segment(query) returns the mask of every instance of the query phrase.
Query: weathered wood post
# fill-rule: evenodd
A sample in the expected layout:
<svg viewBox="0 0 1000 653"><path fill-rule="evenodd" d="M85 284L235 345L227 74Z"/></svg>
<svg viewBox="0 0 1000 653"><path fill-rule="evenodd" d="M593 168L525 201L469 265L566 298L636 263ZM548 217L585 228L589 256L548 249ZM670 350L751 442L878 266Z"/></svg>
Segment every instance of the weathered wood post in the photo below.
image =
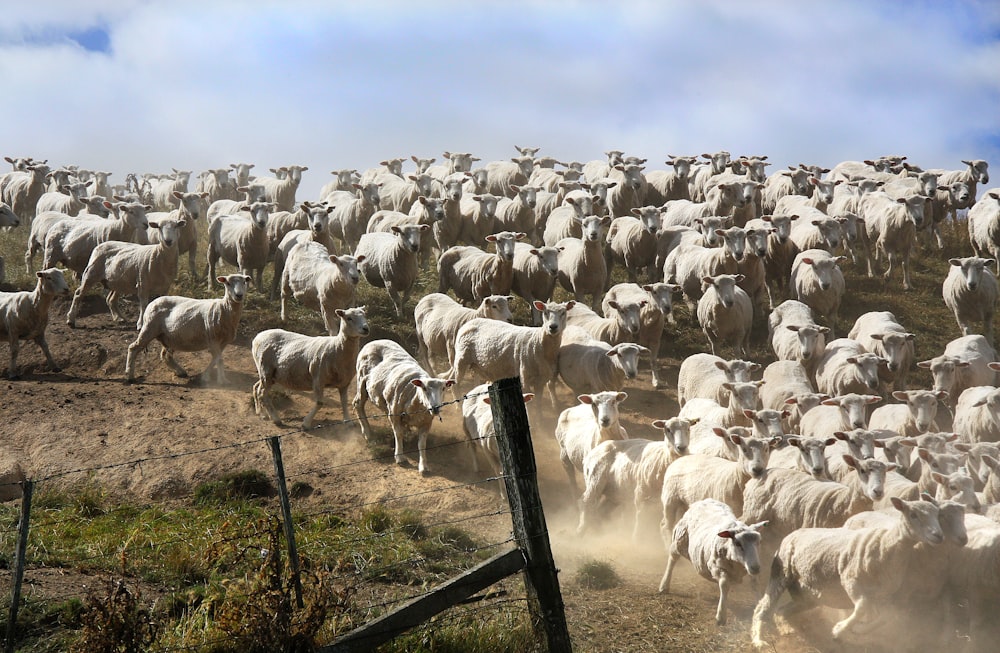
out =
<svg viewBox="0 0 1000 653"><path fill-rule="evenodd" d="M20 514L20 521L18 525L18 535L15 552L15 564L13 572L13 587L6 634L5 653L13 653L17 616L26 561L26 550L30 521L30 512L33 489L33 481L25 480L22 485L23 491Z"/></svg>
<svg viewBox="0 0 1000 653"><path fill-rule="evenodd" d="M280 445L280 438L276 436L269 437L269 443L272 453L280 502L282 510L284 530L293 577L294 589L297 607L301 609L304 605L299 564L289 497L286 484Z"/></svg>
<svg viewBox="0 0 1000 653"><path fill-rule="evenodd" d="M570 653L572 648L565 617L565 612L537 484L537 471L520 379L510 378L492 383L489 387L496 439L504 472L504 480L511 511L515 538L526 559L525 582L529 609L536 632L544 631L550 653Z"/></svg>

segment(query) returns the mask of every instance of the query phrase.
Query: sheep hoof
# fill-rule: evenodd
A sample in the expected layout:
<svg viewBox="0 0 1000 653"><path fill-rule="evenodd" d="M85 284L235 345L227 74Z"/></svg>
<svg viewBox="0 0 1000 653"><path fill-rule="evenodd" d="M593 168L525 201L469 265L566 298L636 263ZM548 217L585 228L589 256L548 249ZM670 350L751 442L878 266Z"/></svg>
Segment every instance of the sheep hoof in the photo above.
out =
<svg viewBox="0 0 1000 653"><path fill-rule="evenodd" d="M66 323L69 327L74 329L76 328L76 324L75 320L71 320L67 319Z"/></svg>
<svg viewBox="0 0 1000 653"><path fill-rule="evenodd" d="M61 367L57 366L54 366L49 369L53 373L60 373L63 371Z"/></svg>
<svg viewBox="0 0 1000 653"><path fill-rule="evenodd" d="M427 468L423 468L418 470L421 476L426 477L430 475L430 470Z"/></svg>
<svg viewBox="0 0 1000 653"><path fill-rule="evenodd" d="M404 467L409 467L410 465L409 461L405 458L398 455L395 459L397 466Z"/></svg>

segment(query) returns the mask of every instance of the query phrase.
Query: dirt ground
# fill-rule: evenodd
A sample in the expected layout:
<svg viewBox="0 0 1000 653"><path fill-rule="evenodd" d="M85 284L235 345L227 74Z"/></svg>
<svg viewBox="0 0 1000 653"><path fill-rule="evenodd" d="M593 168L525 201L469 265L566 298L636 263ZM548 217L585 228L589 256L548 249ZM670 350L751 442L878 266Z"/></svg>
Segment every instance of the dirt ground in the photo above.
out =
<svg viewBox="0 0 1000 653"><path fill-rule="evenodd" d="M269 448L257 440L283 431L254 414L249 390L256 377L249 351L250 333L244 325L235 344L225 352L229 383L222 388L176 378L158 358L158 347L152 346L136 367L145 380L132 386L123 383L126 346L134 337L134 327L112 325L100 296L88 298L75 331L64 325L65 299L55 302L48 338L61 372L46 372L42 355L33 343L24 343L20 356L21 380L5 381L0 411L5 433L0 449L6 460L19 460L29 477L69 484L90 473L107 490L150 501L188 497L198 483L244 467L271 471ZM656 593L666 559L655 523L647 524L641 544L632 544L626 522L611 514L606 531L580 538L575 535L576 514L552 434L555 414L549 407L543 421L532 425L541 490L576 651L741 651L748 643L753 600L747 584L734 591L729 624L718 628L713 621L717 589L682 563L669 596ZM486 475L473 473L462 439L459 404L447 408L442 423L434 425L428 454L433 474L423 479L413 466L398 467L389 459L353 464L373 458L356 429L336 426L282 439L286 475L315 489L305 501L324 507L345 508L392 497L417 495L391 504L423 511L427 522L477 515L504 507L494 484L473 484ZM632 437L658 437L649 421L677 414L673 391L653 391L647 370L636 383L626 388L625 423ZM582 588L575 577L581 563L594 559L611 562L624 581L619 588L601 591ZM88 582L88 577L49 571L28 575L27 593L53 591ZM500 541L510 536L509 518L472 519L460 525L486 541ZM305 394L291 392L280 408L289 425L298 425L310 403ZM779 638L780 651L826 650L826 643ZM188 370L199 371L208 363L207 353L181 354L177 358ZM335 392L317 418L328 423L341 419L339 402ZM453 485L466 485L453 491L425 492ZM564 387L560 399L569 404L573 398Z"/></svg>

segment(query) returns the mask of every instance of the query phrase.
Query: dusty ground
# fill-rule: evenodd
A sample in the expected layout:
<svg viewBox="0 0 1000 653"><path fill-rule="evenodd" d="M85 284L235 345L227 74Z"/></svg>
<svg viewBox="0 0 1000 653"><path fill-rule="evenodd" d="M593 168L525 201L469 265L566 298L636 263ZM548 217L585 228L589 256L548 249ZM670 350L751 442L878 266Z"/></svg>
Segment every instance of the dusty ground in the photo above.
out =
<svg viewBox="0 0 1000 653"><path fill-rule="evenodd" d="M253 334L244 330L225 356L230 382L222 388L176 378L159 360L154 346L137 367L145 382L131 386L123 383L125 348L136 332L127 326L112 326L99 296L88 299L77 330L67 328L61 318L67 305L57 301L48 339L62 373L44 371L42 356L33 343L24 344L20 358L23 379L5 382L0 412L6 430L0 453L22 463L29 477L70 484L90 472L108 490L150 501L188 497L195 485L239 468L272 469L267 445L255 441L282 431L253 413L249 390L256 376L247 346ZM554 414L550 408L544 422L532 425L542 493L576 651L706 651L743 650L749 639L748 628L753 602L747 586L735 591L729 625L717 627L713 619L717 590L683 563L676 576L673 595L661 596L655 592L666 560L655 524L648 524L642 545L633 545L614 517L606 534L576 538L576 517L552 432ZM425 493L431 489L472 483L486 476L473 474L462 439L458 405L448 408L442 424L435 424L429 456L434 474L422 479L413 467L398 467L389 459L375 461L354 427L336 426L284 438L282 446L287 476L315 488L307 501L318 507L343 509L392 497L417 494L391 504L423 510L427 522L473 516L503 508L493 484L474 484L448 491ZM676 414L673 392L653 391L646 371L638 384L627 388L626 425L633 436L657 437L649 421ZM580 563L593 559L611 561L625 582L620 588L602 591L581 588L575 578ZM49 572L29 575L27 592L63 594L69 586L93 583L92 578ZM509 519L494 517L460 524L486 541L501 541L510 535ZM281 409L289 424L297 425L310 405L305 394L291 393ZM823 642L806 643L784 638L780 651L826 650ZM208 363L207 354L179 354L181 365L198 372ZM328 423L341 419L336 392L318 418ZM564 388L562 399L569 403L572 398ZM173 455L205 450L197 455Z"/></svg>

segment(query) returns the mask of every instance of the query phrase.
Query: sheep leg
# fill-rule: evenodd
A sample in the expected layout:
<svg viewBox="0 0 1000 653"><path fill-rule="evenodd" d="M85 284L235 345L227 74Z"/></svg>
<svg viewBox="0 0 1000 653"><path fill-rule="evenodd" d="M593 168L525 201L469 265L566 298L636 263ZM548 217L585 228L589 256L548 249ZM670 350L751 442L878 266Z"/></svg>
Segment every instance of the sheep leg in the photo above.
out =
<svg viewBox="0 0 1000 653"><path fill-rule="evenodd" d="M173 352L165 346L162 346L160 355L161 359L175 372L175 375L181 378L187 378L189 373L174 359Z"/></svg>
<svg viewBox="0 0 1000 653"><path fill-rule="evenodd" d="M306 430L311 428L313 424L313 419L322 405L324 396L322 380L318 379L314 379L313 388L313 395L314 405L310 412L304 417L302 424L302 429Z"/></svg>
<svg viewBox="0 0 1000 653"><path fill-rule="evenodd" d="M346 384L339 388L340 400L342 408L343 414L343 418L344 422L348 422L350 419L347 406L348 404L347 396L348 388L348 384Z"/></svg>
<svg viewBox="0 0 1000 653"><path fill-rule="evenodd" d="M720 594L716 614L716 621L717 625L724 625L727 620L726 607L727 599L730 589L731 582L727 574L723 572L718 579L718 583Z"/></svg>
<svg viewBox="0 0 1000 653"><path fill-rule="evenodd" d="M286 322L286 312L288 297L293 293L288 283L288 278L287 274L283 272L282 276L281 289L280 319L282 323ZM324 317L324 323L326 320L325 315Z"/></svg>
<svg viewBox="0 0 1000 653"><path fill-rule="evenodd" d="M597 470L595 474L589 478L585 478L585 489L580 499L579 510L580 514L577 531L578 536L584 534L588 527L588 518L597 506L603 493L606 484L607 474L606 470Z"/></svg>
<svg viewBox="0 0 1000 653"><path fill-rule="evenodd" d="M403 312L403 302L406 300L401 300L398 292L388 284L387 284L386 288L396 312L397 316L401 318L404 317Z"/></svg>
<svg viewBox="0 0 1000 653"><path fill-rule="evenodd" d="M681 557L679 552L672 547L671 546L666 568L658 589L659 593L669 593L673 570L677 560Z"/></svg>
<svg viewBox="0 0 1000 653"><path fill-rule="evenodd" d="M405 433L405 428L398 416L391 416L390 422L393 433L394 441L394 458L397 465L403 466L407 466L408 462L406 458L403 454L403 440Z"/></svg>
<svg viewBox="0 0 1000 653"><path fill-rule="evenodd" d="M14 336L10 337L8 341L10 346L10 359L8 373L8 379L17 379L19 376L16 371L16 362L19 346L19 340L15 334Z"/></svg>
<svg viewBox="0 0 1000 653"><path fill-rule="evenodd" d="M356 414L357 413L363 436L367 442L371 440L371 429L366 412L365 406L369 398L368 392L366 386L366 380L359 376L357 383L357 393L353 402Z"/></svg>
<svg viewBox="0 0 1000 653"><path fill-rule="evenodd" d="M206 274L207 278L206 288L210 291L214 290L216 275L216 266L218 258L218 254L215 252L210 244L207 256L208 265Z"/></svg>
<svg viewBox="0 0 1000 653"><path fill-rule="evenodd" d="M577 498L580 494L576 481L575 474L575 468L572 462L569 458L568 453L561 449L560 454L560 460L567 475L573 496Z"/></svg>
<svg viewBox="0 0 1000 653"><path fill-rule="evenodd" d="M55 362L51 354L46 340L43 333L34 339L37 344L45 356L50 371L55 372L60 372L61 368Z"/></svg>
<svg viewBox="0 0 1000 653"><path fill-rule="evenodd" d="M197 256L197 245L194 243L188 252L188 260L190 272L192 278L198 278L197 264L196 260Z"/></svg>
<svg viewBox="0 0 1000 653"><path fill-rule="evenodd" d="M428 435L428 429L421 429L418 435L418 450L419 454L418 465L418 471L420 474L425 476L430 474L430 469L426 462L426 458L425 453Z"/></svg>
<svg viewBox="0 0 1000 653"><path fill-rule="evenodd" d="M752 637L752 644L756 649L772 648L770 644L761 638L765 619L771 621L775 605L786 589L784 573L779 559L775 558L772 568L771 577L767 590L758 603L753 613L751 629Z"/></svg>
<svg viewBox="0 0 1000 653"><path fill-rule="evenodd" d="M901 259L901 265L903 272L903 286L904 290L908 290L912 289L912 286L910 274L910 253L908 249L903 252Z"/></svg>
<svg viewBox="0 0 1000 653"><path fill-rule="evenodd" d="M29 247L24 256L25 265L26 273L30 276L32 272L34 258L37 251L36 245L33 241L29 243Z"/></svg>
<svg viewBox="0 0 1000 653"><path fill-rule="evenodd" d="M208 366L199 376L200 379L206 380L210 371L215 367L215 379L217 384L227 384L227 376L225 372L222 355L222 349L217 349L210 347L209 350L212 356Z"/></svg>
<svg viewBox="0 0 1000 653"><path fill-rule="evenodd" d="M872 628L877 623L875 605L869 606L870 601L864 596L862 596L857 599L852 612L848 617L836 623L832 630L832 637L839 640L845 633L853 628L855 633L859 635Z"/></svg>

